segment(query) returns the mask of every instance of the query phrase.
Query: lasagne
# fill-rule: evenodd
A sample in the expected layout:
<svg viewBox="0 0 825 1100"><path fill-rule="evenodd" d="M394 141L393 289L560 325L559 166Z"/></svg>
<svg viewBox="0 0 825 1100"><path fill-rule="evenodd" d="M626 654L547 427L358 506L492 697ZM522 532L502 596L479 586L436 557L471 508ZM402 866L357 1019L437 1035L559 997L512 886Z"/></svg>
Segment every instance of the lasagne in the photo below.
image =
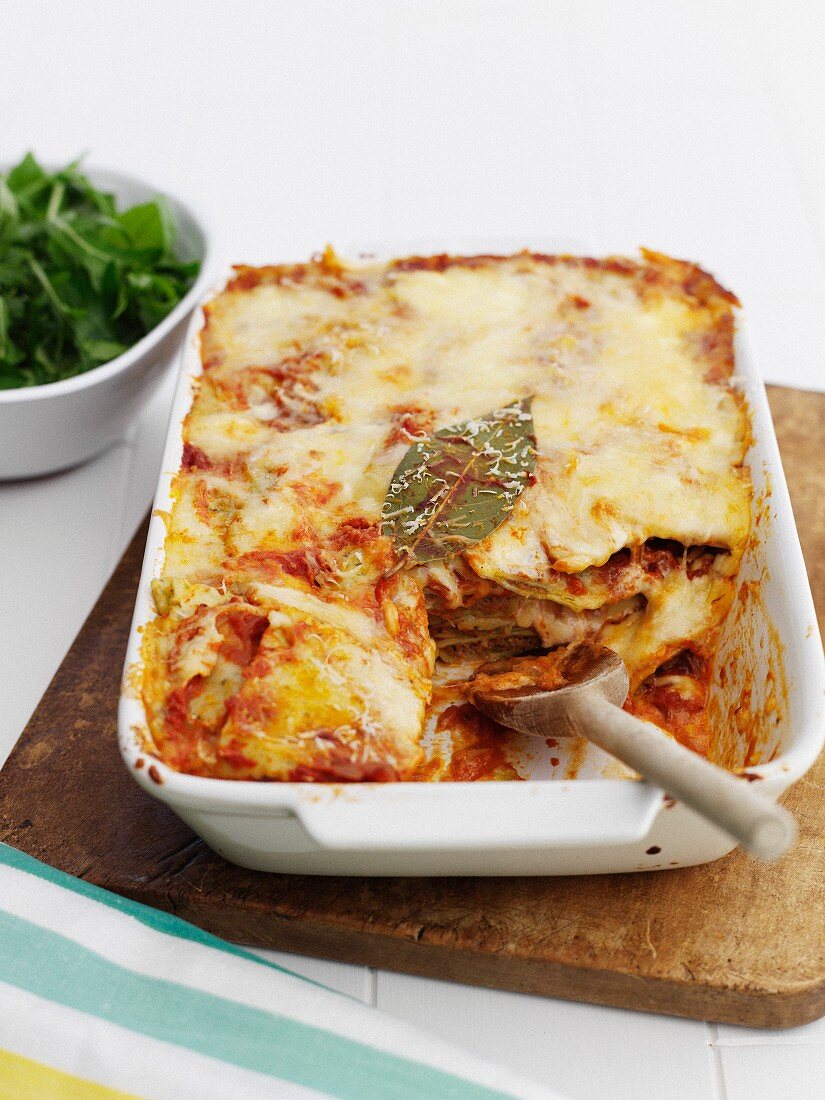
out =
<svg viewBox="0 0 825 1100"><path fill-rule="evenodd" d="M461 670L493 658L593 639L619 652L631 672L629 707L700 752L709 749L704 713L711 656L749 534L751 488L744 458L750 436L744 402L732 384L735 297L697 266L647 251L638 259L537 255L410 258L350 265L329 250L305 264L236 269L226 288L206 306L200 347L203 367L184 426L182 464L174 480L162 572L152 584L156 615L143 631L143 693L153 750L178 771L224 778L314 781L379 781L445 777L426 760L421 738L444 708L443 678L453 679L450 730L459 742L476 744L479 716L461 698ZM398 548L381 513L395 472L411 447L456 424L529 403L535 451L529 480L495 530L433 561L416 562ZM500 755L486 778L509 777Z"/></svg>

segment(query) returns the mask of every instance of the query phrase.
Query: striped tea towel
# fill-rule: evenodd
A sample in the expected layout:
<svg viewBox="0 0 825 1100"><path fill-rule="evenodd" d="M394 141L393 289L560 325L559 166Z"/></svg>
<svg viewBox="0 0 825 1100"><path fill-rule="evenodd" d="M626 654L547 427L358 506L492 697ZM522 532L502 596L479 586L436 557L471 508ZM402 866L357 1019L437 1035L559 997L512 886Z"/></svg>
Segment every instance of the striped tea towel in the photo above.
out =
<svg viewBox="0 0 825 1100"><path fill-rule="evenodd" d="M109 1100L114 1097L220 1100L325 1096L358 1098L424 1098L551 1097L559 1095L476 1059L442 1041L358 1001L300 977L170 915L112 894L47 866L0 843L0 1100Z"/></svg>

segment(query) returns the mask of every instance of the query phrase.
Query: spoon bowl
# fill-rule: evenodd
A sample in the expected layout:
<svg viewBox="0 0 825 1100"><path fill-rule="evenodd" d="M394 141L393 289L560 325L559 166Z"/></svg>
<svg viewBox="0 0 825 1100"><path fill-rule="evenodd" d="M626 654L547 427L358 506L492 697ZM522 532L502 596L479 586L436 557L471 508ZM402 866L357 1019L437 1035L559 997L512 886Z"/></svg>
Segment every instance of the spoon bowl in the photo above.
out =
<svg viewBox="0 0 825 1100"><path fill-rule="evenodd" d="M614 650L595 644L581 643L559 649L538 657L511 657L479 666L468 687L468 698L479 709L500 724L527 734L544 738L555 737L584 736L575 705L578 694L583 686L596 690L614 706L621 708L629 692L629 676L623 660Z"/></svg>

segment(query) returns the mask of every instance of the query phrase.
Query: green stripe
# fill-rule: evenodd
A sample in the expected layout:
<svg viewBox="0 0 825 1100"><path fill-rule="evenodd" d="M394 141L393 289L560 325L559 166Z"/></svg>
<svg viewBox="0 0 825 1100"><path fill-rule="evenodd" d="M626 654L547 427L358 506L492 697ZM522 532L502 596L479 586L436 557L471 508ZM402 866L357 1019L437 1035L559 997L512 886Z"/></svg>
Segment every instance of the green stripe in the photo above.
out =
<svg viewBox="0 0 825 1100"><path fill-rule="evenodd" d="M371 1100L451 1097L460 1100L505 1095L433 1068L376 1049L319 1028L162 979L151 978L119 966L70 939L0 910L0 979L36 995L92 1015L137 1032L251 1070L310 1087L336 1097Z"/></svg>
<svg viewBox="0 0 825 1100"><path fill-rule="evenodd" d="M154 930L198 943L273 969L319 988L328 989L324 985L221 939L173 915L113 893L47 865L27 854L0 842L0 864L4 864L31 874L128 915ZM358 1001L349 994L340 993L343 998Z"/></svg>

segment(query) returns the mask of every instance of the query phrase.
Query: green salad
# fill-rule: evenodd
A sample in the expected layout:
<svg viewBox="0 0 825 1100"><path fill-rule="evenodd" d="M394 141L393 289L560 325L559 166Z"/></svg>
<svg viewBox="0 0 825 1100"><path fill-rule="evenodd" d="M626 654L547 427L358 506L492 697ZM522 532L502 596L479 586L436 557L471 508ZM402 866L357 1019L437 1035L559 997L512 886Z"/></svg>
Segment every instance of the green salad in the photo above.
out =
<svg viewBox="0 0 825 1100"><path fill-rule="evenodd" d="M201 265L179 261L174 252L176 229L170 207L162 197L119 212L112 194L97 190L81 172L77 161L56 172L45 171L30 153L8 173L0 175L0 389L40 385L79 375L120 355L156 326L189 291Z"/></svg>

